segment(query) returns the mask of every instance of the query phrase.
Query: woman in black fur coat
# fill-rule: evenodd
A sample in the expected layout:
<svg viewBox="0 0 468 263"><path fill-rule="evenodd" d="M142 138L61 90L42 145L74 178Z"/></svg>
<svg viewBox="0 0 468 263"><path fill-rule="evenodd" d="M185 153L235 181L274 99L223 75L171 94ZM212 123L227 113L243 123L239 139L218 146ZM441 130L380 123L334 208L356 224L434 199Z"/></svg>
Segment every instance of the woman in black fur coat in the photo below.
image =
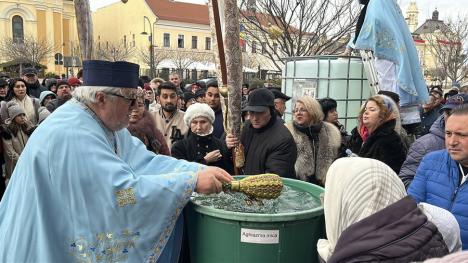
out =
<svg viewBox="0 0 468 263"><path fill-rule="evenodd" d="M393 100L386 96L382 95L377 95L368 99L359 113L359 124L352 132L349 147L352 151L362 157L370 158L380 160L389 166L398 174L406 157L407 150L397 130L401 128L399 124L399 112L397 107Z"/></svg>

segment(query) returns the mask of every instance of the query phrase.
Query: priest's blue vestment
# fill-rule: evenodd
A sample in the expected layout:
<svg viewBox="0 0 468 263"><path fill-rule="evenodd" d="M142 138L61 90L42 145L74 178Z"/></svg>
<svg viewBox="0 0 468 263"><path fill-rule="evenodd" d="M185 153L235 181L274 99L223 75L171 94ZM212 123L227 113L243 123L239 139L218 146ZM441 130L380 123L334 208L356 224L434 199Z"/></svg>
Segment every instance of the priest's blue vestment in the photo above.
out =
<svg viewBox="0 0 468 263"><path fill-rule="evenodd" d="M0 262L173 262L177 257L181 231L177 227L173 231L183 207L188 201L197 181L197 172L205 166L150 153L139 140L131 136L127 129L114 132L107 130L93 112L83 104L74 99L59 108L44 121L32 135L18 162L0 206Z"/></svg>

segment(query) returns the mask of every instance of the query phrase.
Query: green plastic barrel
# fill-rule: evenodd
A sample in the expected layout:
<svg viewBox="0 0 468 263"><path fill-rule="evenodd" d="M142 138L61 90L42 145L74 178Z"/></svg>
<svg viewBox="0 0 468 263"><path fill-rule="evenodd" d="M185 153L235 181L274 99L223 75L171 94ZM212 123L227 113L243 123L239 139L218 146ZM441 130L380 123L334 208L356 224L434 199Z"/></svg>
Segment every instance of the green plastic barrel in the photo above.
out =
<svg viewBox="0 0 468 263"><path fill-rule="evenodd" d="M325 226L322 206L309 210L290 213L268 214L259 214L232 212L198 205L190 202L187 209L188 233L191 263L278 263L282 262L286 263L317 262L317 250L316 246L318 239L324 237ZM310 193L315 198L319 199L324 189L318 186L301 181L282 178L285 185Z"/></svg>

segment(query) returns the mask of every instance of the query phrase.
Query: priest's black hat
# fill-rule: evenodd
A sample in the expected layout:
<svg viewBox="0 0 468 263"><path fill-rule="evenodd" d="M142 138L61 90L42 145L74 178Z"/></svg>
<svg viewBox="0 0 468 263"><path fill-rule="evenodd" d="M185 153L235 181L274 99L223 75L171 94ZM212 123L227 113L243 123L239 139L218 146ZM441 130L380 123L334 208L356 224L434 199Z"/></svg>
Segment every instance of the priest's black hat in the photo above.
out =
<svg viewBox="0 0 468 263"><path fill-rule="evenodd" d="M122 61L113 62L97 60L87 60L83 62L83 78L84 86L99 86L106 87L129 88L138 88L139 72L139 65L133 63Z"/></svg>

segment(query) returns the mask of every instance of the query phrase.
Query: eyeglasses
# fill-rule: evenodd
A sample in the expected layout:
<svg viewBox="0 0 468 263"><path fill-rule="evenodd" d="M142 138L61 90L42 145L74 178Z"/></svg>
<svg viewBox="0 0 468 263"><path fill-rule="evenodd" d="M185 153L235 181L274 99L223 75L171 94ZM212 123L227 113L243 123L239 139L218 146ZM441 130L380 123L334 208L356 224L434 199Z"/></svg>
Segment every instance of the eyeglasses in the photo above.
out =
<svg viewBox="0 0 468 263"><path fill-rule="evenodd" d="M306 113L307 111L307 110L302 108L300 109L295 109L294 108L293 113Z"/></svg>
<svg viewBox="0 0 468 263"><path fill-rule="evenodd" d="M132 107L136 104L137 96L135 93L131 93L131 94L126 96L122 94L111 93L107 93L107 95L109 95L119 97L124 99L129 102L130 102L130 106Z"/></svg>

